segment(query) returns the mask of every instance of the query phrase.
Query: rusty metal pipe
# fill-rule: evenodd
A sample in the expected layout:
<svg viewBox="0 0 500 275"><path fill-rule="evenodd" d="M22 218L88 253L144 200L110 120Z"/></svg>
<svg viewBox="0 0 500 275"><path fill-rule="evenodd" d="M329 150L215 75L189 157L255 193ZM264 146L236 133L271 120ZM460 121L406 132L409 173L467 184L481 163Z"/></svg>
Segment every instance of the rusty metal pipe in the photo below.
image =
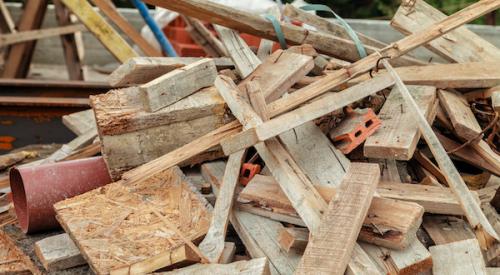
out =
<svg viewBox="0 0 500 275"><path fill-rule="evenodd" d="M10 182L16 214L21 228L24 233L31 233L58 228L59 224L55 218L55 212L52 205L56 203L110 183L111 179L108 172L104 161L102 157L89 158L48 164L30 167L17 167L10 170Z"/></svg>

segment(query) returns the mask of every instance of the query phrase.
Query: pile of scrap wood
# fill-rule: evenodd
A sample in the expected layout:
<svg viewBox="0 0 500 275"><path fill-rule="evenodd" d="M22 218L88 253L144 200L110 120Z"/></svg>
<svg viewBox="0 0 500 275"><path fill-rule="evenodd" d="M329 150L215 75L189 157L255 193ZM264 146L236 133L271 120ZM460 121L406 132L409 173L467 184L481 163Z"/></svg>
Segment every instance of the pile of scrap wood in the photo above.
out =
<svg viewBox="0 0 500 275"><path fill-rule="evenodd" d="M368 56L364 56L343 26L287 4L280 16L307 24L311 29L283 22L270 22L264 17L205 0L148 0L144 2L181 13L196 41L208 52L209 58L165 57L134 57L127 60L109 75L110 92L89 97L93 109L64 116L64 124L80 136L40 160L24 166L37 167L101 154L113 182L54 204L55 216L65 233L39 240L33 249L47 271L61 270L87 263L95 274L142 274L154 272L169 274L491 274L500 273L500 153L500 50L468 29L463 25L500 7L500 0L481 0L448 17L422 0L404 0L390 24L407 36L388 45L361 33L357 34ZM0 247L0 270L40 272L6 235L0 234L0 241L13 249ZM26 150L0 157L0 169L37 157L37 153ZM442 57L446 63L418 60L407 53L419 47L426 47ZM239 31L263 38L258 49L251 49L239 35ZM284 38L289 46L273 51L274 42ZM3 224L14 222L12 210ZM22 213L15 204L18 219Z"/></svg>

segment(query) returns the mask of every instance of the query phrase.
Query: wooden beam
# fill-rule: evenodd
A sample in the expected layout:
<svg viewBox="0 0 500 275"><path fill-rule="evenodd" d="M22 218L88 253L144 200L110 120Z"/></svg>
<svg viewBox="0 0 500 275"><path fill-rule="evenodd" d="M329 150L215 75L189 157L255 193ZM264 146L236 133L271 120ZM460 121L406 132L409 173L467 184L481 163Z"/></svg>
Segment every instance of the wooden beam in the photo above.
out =
<svg viewBox="0 0 500 275"><path fill-rule="evenodd" d="M141 49L146 56L162 56L162 53L151 45L147 40L143 38L139 32L119 13L115 6L111 1L105 0L91 0L99 9L102 12L124 33Z"/></svg>
<svg viewBox="0 0 500 275"><path fill-rule="evenodd" d="M490 62L495 60L500 61L500 50L493 45L463 26L456 29L445 35L441 38L436 39L425 45L429 49L449 61L458 63L482 61ZM391 25L404 34L409 35L423 30L429 26L447 18L446 15L423 0L404 0L391 21Z"/></svg>
<svg viewBox="0 0 500 275"><path fill-rule="evenodd" d="M433 274L453 275L462 274L471 274L486 275L488 274L478 242L476 239L466 239L468 240L459 241L441 245L431 246L429 249L431 253L433 262L433 266L432 270Z"/></svg>
<svg viewBox="0 0 500 275"><path fill-rule="evenodd" d="M210 59L206 58L165 74L147 83L140 86L139 88L143 105L146 111L153 112L168 106L192 94L201 89L212 85L217 74L215 63Z"/></svg>
<svg viewBox="0 0 500 275"><path fill-rule="evenodd" d="M74 32L85 31L87 30L85 26L81 24L76 24L74 25L70 25L59 27L27 31L17 32L12 34L8 34L0 35L0 47L4 47L13 44L34 40L42 39L50 37L55 36L74 33Z"/></svg>
<svg viewBox="0 0 500 275"><path fill-rule="evenodd" d="M65 61L70 81L71 80L84 80L84 77L82 67L82 60L83 56L79 54L79 50L77 44L77 39L75 34L67 34L60 37L63 49ZM59 26L64 26L72 24L70 11L66 8L60 0L53 0L54 5L56 20Z"/></svg>
<svg viewBox="0 0 500 275"><path fill-rule="evenodd" d="M460 94L456 92L447 91L443 90L439 90L438 92L440 103L445 110L449 117L451 121L457 135L467 140L472 139L478 137L482 130L474 115L471 110L469 105L464 97Z"/></svg>
<svg viewBox="0 0 500 275"><path fill-rule="evenodd" d="M224 243L231 210L233 206L233 202L236 186L239 182L239 177L242 163L247 152L243 150L234 154L230 155L228 161L218 196L214 208L212 220L207 234L199 246L200 249L205 255L211 263L216 263L220 261L222 253L224 249Z"/></svg>
<svg viewBox="0 0 500 275"><path fill-rule="evenodd" d="M303 256L295 274L318 274L322 273L335 274L344 274L352 253L364 219L367 213L380 176L378 165L370 164L353 163L344 181L340 186L338 196L330 202L328 209L325 213L318 231L312 237L307 246Z"/></svg>
<svg viewBox="0 0 500 275"><path fill-rule="evenodd" d="M446 178L448 184L457 197L469 222L473 228L482 248L486 249L498 242L499 238L497 234L489 222L486 218L479 205L475 200L449 157L422 113L411 96L408 90L390 64L386 60L382 60L383 64L389 72L396 80L396 84L405 100L406 106L414 115L414 118L418 123L419 128L422 134Z"/></svg>
<svg viewBox="0 0 500 275"><path fill-rule="evenodd" d="M49 237L48 237L36 242L34 246L35 253L40 260L46 271L51 272L62 270L86 264L85 260L78 249L75 244L71 239L68 234L64 233Z"/></svg>
<svg viewBox="0 0 500 275"><path fill-rule="evenodd" d="M24 78L28 75L29 69L35 46L37 41L35 40L19 44L17 44L10 47L7 53L7 57L5 61L2 76L4 78ZM20 20L17 25L17 30L18 32L34 30L40 28L48 5L49 0L28 0L24 6L23 14L21 15Z"/></svg>
<svg viewBox="0 0 500 275"><path fill-rule="evenodd" d="M276 136L312 120L320 117L377 92L394 84L394 80L390 75L382 74L352 87L348 88L341 92L328 94L320 99L277 117L247 130L228 140L222 141L221 144L225 153L229 154L242 149L247 148L255 144ZM270 117L276 116L278 113L269 108ZM285 98L292 97L294 93ZM247 141L249 143L242 143Z"/></svg>
<svg viewBox="0 0 500 275"><path fill-rule="evenodd" d="M382 126L373 134L367 138L364 144L364 156L371 158L406 160L411 159L416 148L420 135L417 124L412 120L412 113L404 109L404 101L399 91L395 87L386 100L378 115L382 122ZM431 86L409 86L412 95L424 115L428 116L433 106L436 99L436 88Z"/></svg>
<svg viewBox="0 0 500 275"><path fill-rule="evenodd" d="M261 62L244 41L239 35L238 33L233 30L221 26L215 25L214 26L216 30L227 53L231 58L235 64L236 68L242 79L246 78L249 75L254 71Z"/></svg>
<svg viewBox="0 0 500 275"><path fill-rule="evenodd" d="M158 57L154 58L146 57L136 57L128 60L112 72L108 77L108 81L111 86L121 87L136 84L144 84L153 80L171 71L202 60L204 58L188 57ZM212 58L215 64L218 69L228 68L234 66L232 62L229 58Z"/></svg>
<svg viewBox="0 0 500 275"><path fill-rule="evenodd" d="M138 55L132 48L92 7L86 0L61 0L80 20L96 37L116 58L116 59L122 63L126 61L130 58L138 56Z"/></svg>
<svg viewBox="0 0 500 275"><path fill-rule="evenodd" d="M376 66L381 55L386 56L392 59L400 56L477 18L500 7L500 2L493 0L486 0L473 4L445 19L419 32L404 38L388 46L378 53L374 53L346 68L340 69L333 73L310 85L295 92L289 96L276 101L269 105L269 112L275 116L294 108L339 85L359 74L367 71ZM201 0L178 0L174 1L148 0L148 3L160 6L191 16L214 23L219 24L248 33L254 34L268 38L269 35L274 37L275 33L270 22L264 22L266 29L266 33L258 32L262 19L252 24L241 25L243 18L248 18L249 14L242 12L236 12L232 9L222 5L218 5L214 3L209 4ZM338 43L334 46L329 45L329 48L345 48L340 46L337 40L331 39L331 43ZM306 43L313 44L306 41L301 36L299 43ZM303 32L307 37L311 37L311 32ZM351 48L355 50L353 43ZM339 55L344 56L345 52Z"/></svg>

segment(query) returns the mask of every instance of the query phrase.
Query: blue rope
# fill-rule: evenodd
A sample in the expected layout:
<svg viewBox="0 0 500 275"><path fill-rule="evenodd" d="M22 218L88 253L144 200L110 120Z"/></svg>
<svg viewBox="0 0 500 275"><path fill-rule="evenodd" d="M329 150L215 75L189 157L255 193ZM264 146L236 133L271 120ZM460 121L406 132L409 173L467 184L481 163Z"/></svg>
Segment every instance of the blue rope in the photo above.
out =
<svg viewBox="0 0 500 275"><path fill-rule="evenodd" d="M307 11L315 10L313 11L323 11L328 12L334 15L336 18L345 29L347 33L354 42L358 52L361 58L363 58L367 56L366 50L365 49L362 43L356 33L345 20L338 15L331 9L328 6L320 4L311 4L303 6L300 8Z"/></svg>
<svg viewBox="0 0 500 275"><path fill-rule="evenodd" d="M264 15L264 17L272 23L275 32L279 42L282 49L287 49L287 44L283 33L281 27L280 23L276 18L275 16L271 15Z"/></svg>
<svg viewBox="0 0 500 275"><path fill-rule="evenodd" d="M178 56L175 50L168 39L163 32L158 26L154 20L150 15L147 6L140 0L130 0L139 11L144 20L151 30L159 43L163 51L167 56L174 57Z"/></svg>

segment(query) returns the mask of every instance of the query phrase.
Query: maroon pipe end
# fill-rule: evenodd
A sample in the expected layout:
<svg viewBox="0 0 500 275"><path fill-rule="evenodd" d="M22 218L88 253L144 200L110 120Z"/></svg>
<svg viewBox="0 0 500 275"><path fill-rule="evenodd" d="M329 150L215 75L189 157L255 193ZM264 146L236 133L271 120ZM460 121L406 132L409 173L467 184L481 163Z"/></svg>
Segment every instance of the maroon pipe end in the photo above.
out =
<svg viewBox="0 0 500 275"><path fill-rule="evenodd" d="M81 194L110 183L111 179L107 170L106 166L102 157L91 158L60 162L30 167L18 167L10 169L10 184L16 213L19 224L24 233L31 233L58 228L59 224L55 218L54 204L65 199Z"/></svg>

